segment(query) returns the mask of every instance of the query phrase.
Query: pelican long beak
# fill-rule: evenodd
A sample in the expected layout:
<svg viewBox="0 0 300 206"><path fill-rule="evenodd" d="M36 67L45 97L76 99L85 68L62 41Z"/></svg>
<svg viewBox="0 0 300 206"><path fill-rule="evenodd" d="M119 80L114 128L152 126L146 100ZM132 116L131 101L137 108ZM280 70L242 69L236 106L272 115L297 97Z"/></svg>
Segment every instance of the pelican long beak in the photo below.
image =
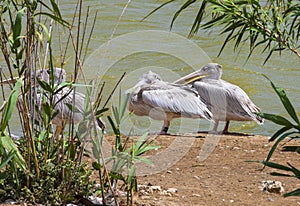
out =
<svg viewBox="0 0 300 206"><path fill-rule="evenodd" d="M173 82L175 84L182 84L184 85L189 84L200 79L209 76L206 74L202 73L198 71L196 71L194 72L189 74Z"/></svg>
<svg viewBox="0 0 300 206"><path fill-rule="evenodd" d="M9 84L16 83L16 82L19 78L20 77L15 77L11 79L6 79L2 81L0 81L0 85Z"/></svg>

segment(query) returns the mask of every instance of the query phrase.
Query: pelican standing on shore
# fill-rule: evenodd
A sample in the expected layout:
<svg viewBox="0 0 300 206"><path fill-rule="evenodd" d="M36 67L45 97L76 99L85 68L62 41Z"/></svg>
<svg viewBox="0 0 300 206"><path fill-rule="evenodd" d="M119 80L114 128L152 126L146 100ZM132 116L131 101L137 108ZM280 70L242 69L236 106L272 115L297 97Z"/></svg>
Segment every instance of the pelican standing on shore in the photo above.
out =
<svg viewBox="0 0 300 206"><path fill-rule="evenodd" d="M65 87L54 96L52 104L54 105L54 109L57 113L52 120L52 123L56 125L55 137L58 137L62 130L65 124L70 124L72 123L77 124L84 120L84 111L85 95L81 93L76 91L75 92L73 88ZM66 81L66 71L61 68L53 68L53 79L55 85L57 85L65 81ZM48 83L50 83L51 75L51 70L41 69L36 71L36 78L43 80ZM44 98L42 93L38 91L35 100L36 104L40 109L42 102L42 98ZM103 131L105 127L103 123L100 118L96 118L99 127L100 127ZM72 105L73 108L70 108L66 105Z"/></svg>
<svg viewBox="0 0 300 206"><path fill-rule="evenodd" d="M194 118L203 118L208 120L212 120L212 115L205 104L201 101L197 92L186 86L181 85L177 85L162 81L160 77L155 73L150 71L141 76L137 84L131 89L128 91L132 91L129 98L129 103L128 107L129 111L139 116L148 116L156 120L164 120L164 124L160 133L161 134L167 134L170 123L172 119L181 117Z"/></svg>
<svg viewBox="0 0 300 206"><path fill-rule="evenodd" d="M235 85L225 81L221 79L222 73L222 66L216 63L209 63L200 69L190 74L185 76L174 82L174 83L179 84L189 84L197 90L200 96L203 101L208 107L212 113L214 121L215 121L213 131L217 132L218 125L219 121L226 121L226 124L223 130L223 133L228 133L229 124L231 120L238 121L254 121L261 125L264 122L263 118L255 114L256 113L260 112L260 108L259 108L253 103L245 92L239 87Z"/></svg>

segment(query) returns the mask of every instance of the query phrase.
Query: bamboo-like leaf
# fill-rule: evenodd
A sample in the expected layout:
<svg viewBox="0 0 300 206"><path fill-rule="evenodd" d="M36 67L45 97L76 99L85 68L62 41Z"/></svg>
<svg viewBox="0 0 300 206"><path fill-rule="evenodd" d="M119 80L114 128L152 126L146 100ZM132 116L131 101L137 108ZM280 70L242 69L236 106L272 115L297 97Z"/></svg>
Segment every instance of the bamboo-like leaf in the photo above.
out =
<svg viewBox="0 0 300 206"><path fill-rule="evenodd" d="M61 12L60 14L60 9L59 9L57 4L56 4L55 0L50 0L54 13L55 14L61 19L62 19Z"/></svg>
<svg viewBox="0 0 300 206"><path fill-rule="evenodd" d="M282 150L280 151L289 152L298 152L296 153L300 154L300 146L284 146Z"/></svg>
<svg viewBox="0 0 300 206"><path fill-rule="evenodd" d="M48 92L52 93L53 91L52 87L45 81L37 78L38 85L39 84L42 88L42 89Z"/></svg>
<svg viewBox="0 0 300 206"><path fill-rule="evenodd" d="M287 163L290 167L291 168L293 173L294 173L297 178L300 178L300 171L291 164L289 163Z"/></svg>
<svg viewBox="0 0 300 206"><path fill-rule="evenodd" d="M109 116L107 117L111 125L114 132L114 134L119 136L120 134L119 128L118 130L115 124L110 116Z"/></svg>
<svg viewBox="0 0 300 206"><path fill-rule="evenodd" d="M48 28L46 27L47 26L39 22L36 23L41 26L47 38L47 40L50 40L51 38L51 34L49 32ZM41 42L43 39L44 38L40 38Z"/></svg>
<svg viewBox="0 0 300 206"><path fill-rule="evenodd" d="M1 132L3 135L9 122L12 116L12 114L16 106L17 101L19 94L20 91L22 86L22 79L19 79L15 84L15 85L9 97L7 102L4 107L1 122Z"/></svg>
<svg viewBox="0 0 300 206"><path fill-rule="evenodd" d="M65 20L58 17L52 14L45 12L39 12L35 14L35 16L39 16L39 15L43 16L47 16L50 17L50 18L64 26L69 26L69 23Z"/></svg>
<svg viewBox="0 0 300 206"><path fill-rule="evenodd" d="M296 132L288 132L290 133L285 133L278 138L278 139L274 144L269 152L267 157L266 160L267 161L269 161L275 150L280 142L290 135L295 134L293 133L298 133Z"/></svg>
<svg viewBox="0 0 300 206"><path fill-rule="evenodd" d="M169 1L168 1L162 4L158 7L153 10L142 19L141 21L143 21L157 11L167 5L177 0L171 0Z"/></svg>
<svg viewBox="0 0 300 206"><path fill-rule="evenodd" d="M120 110L120 115L121 119L123 119L127 106L130 95L131 94L126 94L124 101L121 101L121 99L119 100L121 103L119 110Z"/></svg>
<svg viewBox="0 0 300 206"><path fill-rule="evenodd" d="M0 171L5 167L14 156L16 153L16 151L10 151L8 155L6 156L5 156L4 161L3 159L1 163L0 161Z"/></svg>
<svg viewBox="0 0 300 206"><path fill-rule="evenodd" d="M279 136L290 129L292 128L288 126L287 126L285 127L284 127L279 130L273 135L272 136L269 140L269 142L273 141Z"/></svg>
<svg viewBox="0 0 300 206"><path fill-rule="evenodd" d="M17 12L17 13L14 25L13 26L13 42L14 40L13 47L14 49L18 48L20 45L20 39L19 37L21 33L22 29L22 17L24 12L26 8L25 6L24 8L23 8Z"/></svg>
<svg viewBox="0 0 300 206"><path fill-rule="evenodd" d="M112 109L115 121L116 121L118 127L120 124L120 118L118 109L116 107L112 106Z"/></svg>
<svg viewBox="0 0 300 206"><path fill-rule="evenodd" d="M300 196L300 188L297 189L292 191L284 194L283 196L285 197L294 196Z"/></svg>
<svg viewBox="0 0 300 206"><path fill-rule="evenodd" d="M109 108L105 108L101 109L97 111L96 111L95 115L98 117L99 116L103 113L109 110Z"/></svg>
<svg viewBox="0 0 300 206"><path fill-rule="evenodd" d="M206 9L207 3L207 1L205 0L203 0L200 8L199 9L199 10L193 24L189 34L189 37L191 37L198 31L202 20Z"/></svg>
<svg viewBox="0 0 300 206"><path fill-rule="evenodd" d="M234 32L234 28L227 36L226 39L225 39L223 44L218 54L218 56L220 56L225 47L230 40L230 39Z"/></svg>
<svg viewBox="0 0 300 206"><path fill-rule="evenodd" d="M271 172L270 175L274 176L278 176L289 177L294 177L294 175L287 174L275 172Z"/></svg>
<svg viewBox="0 0 300 206"><path fill-rule="evenodd" d="M0 136L0 145L2 145L9 153L11 152L15 152L14 159L15 161L22 170L24 171L26 170L26 166L25 161L18 148L11 138L11 137L6 135L4 136Z"/></svg>
<svg viewBox="0 0 300 206"><path fill-rule="evenodd" d="M279 125L282 125L287 127L291 127L291 128L295 126L290 122L290 121L283 117L279 115L264 113L257 113L257 114L265 119L269 120Z"/></svg>
<svg viewBox="0 0 300 206"><path fill-rule="evenodd" d="M190 6L198 0L187 0L181 7L179 10L177 10L172 19L170 27L172 30L173 26L173 25L175 21L182 11L186 9L186 8Z"/></svg>
<svg viewBox="0 0 300 206"><path fill-rule="evenodd" d="M51 107L48 102L44 102L42 105L42 109L47 116L50 117L51 115Z"/></svg>
<svg viewBox="0 0 300 206"><path fill-rule="evenodd" d="M272 86L272 87L279 97L286 110L289 114L294 120L297 124L300 124L300 123L294 108L286 94L283 88L279 87L276 87L272 81L267 77L265 76L270 82Z"/></svg>
<svg viewBox="0 0 300 206"><path fill-rule="evenodd" d="M266 166L269 167L285 171L291 172L292 170L292 169L286 166L272 162L266 161L262 161L261 163Z"/></svg>
<svg viewBox="0 0 300 206"><path fill-rule="evenodd" d="M101 171L101 165L99 163L95 162L94 163L93 161L92 166L95 170Z"/></svg>

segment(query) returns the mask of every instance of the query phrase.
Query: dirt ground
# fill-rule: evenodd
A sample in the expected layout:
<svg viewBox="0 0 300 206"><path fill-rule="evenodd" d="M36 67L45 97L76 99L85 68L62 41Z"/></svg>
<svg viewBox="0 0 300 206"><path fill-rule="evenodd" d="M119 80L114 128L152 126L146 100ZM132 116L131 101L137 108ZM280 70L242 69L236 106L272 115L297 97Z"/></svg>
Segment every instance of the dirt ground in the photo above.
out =
<svg viewBox="0 0 300 206"><path fill-rule="evenodd" d="M136 200L136 205L142 206L169 206L210 205L214 206L219 205L241 205L245 206L262 205L300 205L300 198L296 197L283 198L282 194L270 193L261 190L262 181L267 180L275 180L281 182L286 192L300 187L300 182L296 178L272 176L268 174L272 171L276 171L269 168L262 169L262 165L258 163L244 162L248 160L264 160L273 144L268 142L268 137L261 136L237 135L218 135L196 134L190 134L181 136L157 136L154 141L156 145L162 145L163 147L156 151L158 153L169 148L171 144L177 141L184 143L185 139L192 139L193 141L186 154L171 167L156 174L148 175L138 178L138 184L147 185L160 186L162 190L168 190L168 188L175 188L176 193L164 193L160 191L155 191L151 194L140 193ZM271 159L271 161L282 164L291 163L295 166L300 166L298 157L295 153L285 152L277 150ZM200 161L199 156L200 152L208 138L219 139L214 149L206 159ZM180 153L180 150L185 148L179 146L171 151L173 155ZM291 142L285 141L286 145L296 145L297 141Z"/></svg>
<svg viewBox="0 0 300 206"><path fill-rule="evenodd" d="M286 193L300 187L300 181L294 178L286 177L276 177L269 174L273 170L269 168L262 169L262 165L254 162L245 162L249 160L264 160L273 144L268 142L268 137L238 134L224 135L200 134L185 134L177 136L152 136L155 145L160 145L162 148L147 154L154 162L156 166L139 165L139 171L143 173L138 178L138 185L153 186L158 190L153 189L147 192L140 186L140 190L135 199L135 206L196 206L241 205L245 206L264 205L300 205L300 197L292 197L284 198L282 194L266 192L261 190L262 181L269 180L280 181ZM287 161L300 169L299 157L295 153L283 152L277 149L270 161L278 163L285 164ZM284 141L285 145L297 145L297 141L291 142Z"/></svg>

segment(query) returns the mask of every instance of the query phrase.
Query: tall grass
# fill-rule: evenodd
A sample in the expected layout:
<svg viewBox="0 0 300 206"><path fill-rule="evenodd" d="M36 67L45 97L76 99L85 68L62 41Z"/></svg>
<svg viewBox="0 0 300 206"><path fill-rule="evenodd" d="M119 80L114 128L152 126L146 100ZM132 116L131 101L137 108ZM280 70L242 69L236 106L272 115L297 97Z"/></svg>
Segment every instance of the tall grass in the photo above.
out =
<svg viewBox="0 0 300 206"><path fill-rule="evenodd" d="M144 134L137 140L121 134L119 125L126 124L125 112L128 97L117 107L112 107L113 118L107 117L115 133L115 144L112 148L112 156L105 159L102 153L103 134L96 124L96 120L108 110L106 106L110 100L112 93L103 104L102 99L102 94L104 83L95 88L95 82L87 82L84 78L84 84L76 83L80 74L84 77L84 64L87 51L95 25L97 14L90 21L90 8L87 9L87 16L82 16L83 0L78 0L73 19L70 23L63 18L58 4L55 0L43 1L26 1L8 0L0 2L0 46L6 65L0 72L1 82L7 82L7 86L1 85L2 97L4 101L0 108L1 117L0 136L0 202L10 198L20 201L53 205L64 205L69 202L90 201L85 199L94 192L94 181L90 180L92 169L83 160L90 157L90 153L86 149L87 143L91 138L93 146L93 154L96 159L92 167L98 172L101 187L100 192L104 205L111 196L116 205L119 205L114 195L119 180L124 183L127 196L127 204L134 205L133 195L137 185L136 168L135 163L141 161L150 163L150 161L140 156L149 150L157 148L151 145ZM72 117L78 110L75 104L76 100L75 90L80 86L86 87L83 119L78 126L71 122L68 126L62 118L63 125L53 125L54 120L60 112L55 106L67 99L69 94L73 94L73 104L66 104ZM55 84L54 78L55 66L64 67L67 53L72 53L75 57L73 68L72 81ZM55 56L59 55L52 47L53 31L59 31L58 38L61 42L61 30L68 34L67 41L60 48L60 63L55 63ZM10 129L11 119L16 112L19 116L19 124L23 134L15 141ZM51 80L47 81L37 76L37 69L48 69ZM113 162L113 168L109 171L105 164ZM58 96L66 87L71 92ZM91 29L87 31L88 26L91 22ZM91 97L98 91L96 98ZM112 92L116 89L124 74ZM55 133L62 126L62 131ZM11 92L6 94L7 87Z"/></svg>
<svg viewBox="0 0 300 206"><path fill-rule="evenodd" d="M3 96L5 102L1 110L0 145L0 202L9 197L17 200L56 205L60 205L74 200L78 197L89 195L92 191L93 183L90 179L91 170L86 163L82 162L87 134L83 134L74 124L70 124L69 132L60 134L60 140L54 139L54 132L55 126L51 123L58 113L55 105L67 96L63 96L55 103L56 95L64 88L71 87L70 90L76 90L78 73L83 68L82 64L91 35L84 39L85 34L89 33L86 26L82 27L82 1L78 1L78 8L74 14L73 22L70 23L63 19L57 3L53 0L47 1L23 1L7 0L0 3L0 46L6 65L1 71L1 77L11 78L10 85L11 91L7 98L4 87L1 87ZM74 78L70 83L63 82L56 86L52 77L50 83L36 78L36 71L41 68L50 69L50 74L53 78L54 59L52 44L52 31L55 29L67 31L70 40L66 44L65 55L70 43L75 56L74 71ZM10 122L15 109L20 117L20 123L23 133L18 141L13 141L10 129ZM93 111L91 101L86 103L84 118L86 122L94 122ZM37 93L42 94L40 105L37 105ZM89 23L89 17L85 16L85 25ZM73 33L76 23L77 25L76 37ZM70 110L75 109L74 105L70 105ZM88 127L97 127L89 123ZM13 80L17 74L18 80ZM93 27L96 21L92 21ZM61 64L63 65L64 57Z"/></svg>

